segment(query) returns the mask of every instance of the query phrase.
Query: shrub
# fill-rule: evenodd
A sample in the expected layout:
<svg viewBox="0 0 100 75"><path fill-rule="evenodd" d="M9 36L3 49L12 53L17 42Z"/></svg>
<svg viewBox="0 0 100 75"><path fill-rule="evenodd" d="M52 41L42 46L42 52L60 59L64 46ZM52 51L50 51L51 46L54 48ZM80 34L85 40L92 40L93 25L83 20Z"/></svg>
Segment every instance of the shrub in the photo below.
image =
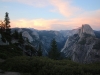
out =
<svg viewBox="0 0 100 75"><path fill-rule="evenodd" d="M0 53L0 58L5 59L7 58L7 55L4 53Z"/></svg>
<svg viewBox="0 0 100 75"><path fill-rule="evenodd" d="M0 58L6 59L9 58L16 56L19 56L23 55L22 52L22 50L16 46L14 45L0 45Z"/></svg>
<svg viewBox="0 0 100 75"><path fill-rule="evenodd" d="M100 73L100 63L86 64L80 64L73 62L69 60L55 60L44 57L30 57L20 56L22 57L17 57L11 58L7 60L0 65L3 70L11 71L15 71L20 72L25 74L40 75L89 75L87 74L92 75L97 75L97 74L99 75Z"/></svg>

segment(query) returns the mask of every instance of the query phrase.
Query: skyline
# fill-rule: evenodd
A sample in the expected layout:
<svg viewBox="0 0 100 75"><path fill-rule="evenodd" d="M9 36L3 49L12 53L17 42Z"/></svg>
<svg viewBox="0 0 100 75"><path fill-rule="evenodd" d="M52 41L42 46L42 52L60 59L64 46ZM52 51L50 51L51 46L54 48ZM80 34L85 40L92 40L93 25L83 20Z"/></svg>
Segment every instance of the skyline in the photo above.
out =
<svg viewBox="0 0 100 75"><path fill-rule="evenodd" d="M91 27L95 30L100 30L100 0L69 0L41 0L41 3L40 0L9 0L0 0L0 10L1 8L0 16L0 20L4 20L5 12L7 12L9 13L9 17L11 22L11 24L10 24L12 28L15 27L34 28L40 30L67 30L74 29L80 27L81 27L82 24L87 24L91 25Z"/></svg>

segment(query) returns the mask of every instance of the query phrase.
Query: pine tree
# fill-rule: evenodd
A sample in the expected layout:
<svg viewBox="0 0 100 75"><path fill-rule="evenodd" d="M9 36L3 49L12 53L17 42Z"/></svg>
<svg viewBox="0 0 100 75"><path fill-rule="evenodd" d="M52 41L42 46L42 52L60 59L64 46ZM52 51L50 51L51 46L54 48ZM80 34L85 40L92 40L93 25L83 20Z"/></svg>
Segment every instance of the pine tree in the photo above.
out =
<svg viewBox="0 0 100 75"><path fill-rule="evenodd" d="M39 48L37 52L38 57L39 56L43 56L42 55L41 45L39 43Z"/></svg>
<svg viewBox="0 0 100 75"><path fill-rule="evenodd" d="M11 42L11 32L10 25L10 21L8 20L10 20L8 15L10 14L7 12L5 14L4 24L5 22L4 26L5 30L5 35L6 39L10 44Z"/></svg>
<svg viewBox="0 0 100 75"><path fill-rule="evenodd" d="M59 59L60 55L60 53L58 51L57 47L57 43L54 38L51 43L51 49L48 54L49 58L57 60L55 59Z"/></svg>
<svg viewBox="0 0 100 75"><path fill-rule="evenodd" d="M13 34L13 37L16 39L20 38L19 37L19 33L15 30Z"/></svg>
<svg viewBox="0 0 100 75"><path fill-rule="evenodd" d="M8 14L10 13L6 12L5 15L5 20L4 18L5 25L5 29L10 29L10 23L9 19L10 21Z"/></svg>
<svg viewBox="0 0 100 75"><path fill-rule="evenodd" d="M20 32L19 35L19 41L22 45L24 42L24 38L23 40L22 32Z"/></svg>

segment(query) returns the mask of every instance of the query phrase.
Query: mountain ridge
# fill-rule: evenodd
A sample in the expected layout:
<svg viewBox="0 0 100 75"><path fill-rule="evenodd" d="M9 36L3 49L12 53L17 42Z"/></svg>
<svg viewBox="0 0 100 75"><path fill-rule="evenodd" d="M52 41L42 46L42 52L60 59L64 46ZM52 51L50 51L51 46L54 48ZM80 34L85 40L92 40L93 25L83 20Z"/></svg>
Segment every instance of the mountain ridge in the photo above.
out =
<svg viewBox="0 0 100 75"><path fill-rule="evenodd" d="M81 29L79 29L79 33L69 37L66 42L65 46L64 47L61 51L62 52L64 52L66 56L66 57L70 57L71 59L72 60L76 62L85 63L87 63L96 62L100 60L100 48L98 43L100 43L100 39L98 38L96 38L96 37L93 30L90 26L86 24L87 25L82 25Z"/></svg>
<svg viewBox="0 0 100 75"><path fill-rule="evenodd" d="M92 41L95 39L95 40L99 38L98 34L99 36L99 31L95 31L87 24L83 24L82 27L76 29L70 30L63 30L59 31L49 30L38 30L31 28L32 29L28 28L13 28L11 29L12 33L13 34L15 30L19 32L17 33L22 33L22 35L24 38L28 38L31 45L32 45L37 51L40 43L42 46L43 55L46 56L47 56L50 49L50 47L51 41L54 37L57 42L58 48L58 50L62 52L67 56L65 57L70 57L74 59L71 60L75 61L74 58L74 57L72 57L73 54L75 50L74 48L76 47L75 44L78 46L79 44L81 45L85 45L89 44L89 41L89 40ZM18 43L18 41L14 39L13 40L12 42L14 43ZM7 45L9 43L5 42L7 43L3 43ZM95 44L97 44L95 43L92 45L90 46L93 46ZM1 43L3 44L2 41ZM94 42L90 42L91 43L92 43ZM97 36L98 38L96 38Z"/></svg>

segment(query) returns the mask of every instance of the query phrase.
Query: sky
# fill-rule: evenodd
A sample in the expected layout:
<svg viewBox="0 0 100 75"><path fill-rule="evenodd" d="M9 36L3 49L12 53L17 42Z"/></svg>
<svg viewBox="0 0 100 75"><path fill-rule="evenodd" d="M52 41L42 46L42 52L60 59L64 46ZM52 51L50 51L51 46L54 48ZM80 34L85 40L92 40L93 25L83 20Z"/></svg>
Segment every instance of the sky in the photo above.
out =
<svg viewBox="0 0 100 75"><path fill-rule="evenodd" d="M95 30L100 30L100 0L0 0L0 20L4 20L5 12L8 12L9 14L10 22L11 22L10 24L12 28L16 27L23 28L32 28L40 30L67 30L74 29L78 28L82 26L82 24L88 24Z"/></svg>

